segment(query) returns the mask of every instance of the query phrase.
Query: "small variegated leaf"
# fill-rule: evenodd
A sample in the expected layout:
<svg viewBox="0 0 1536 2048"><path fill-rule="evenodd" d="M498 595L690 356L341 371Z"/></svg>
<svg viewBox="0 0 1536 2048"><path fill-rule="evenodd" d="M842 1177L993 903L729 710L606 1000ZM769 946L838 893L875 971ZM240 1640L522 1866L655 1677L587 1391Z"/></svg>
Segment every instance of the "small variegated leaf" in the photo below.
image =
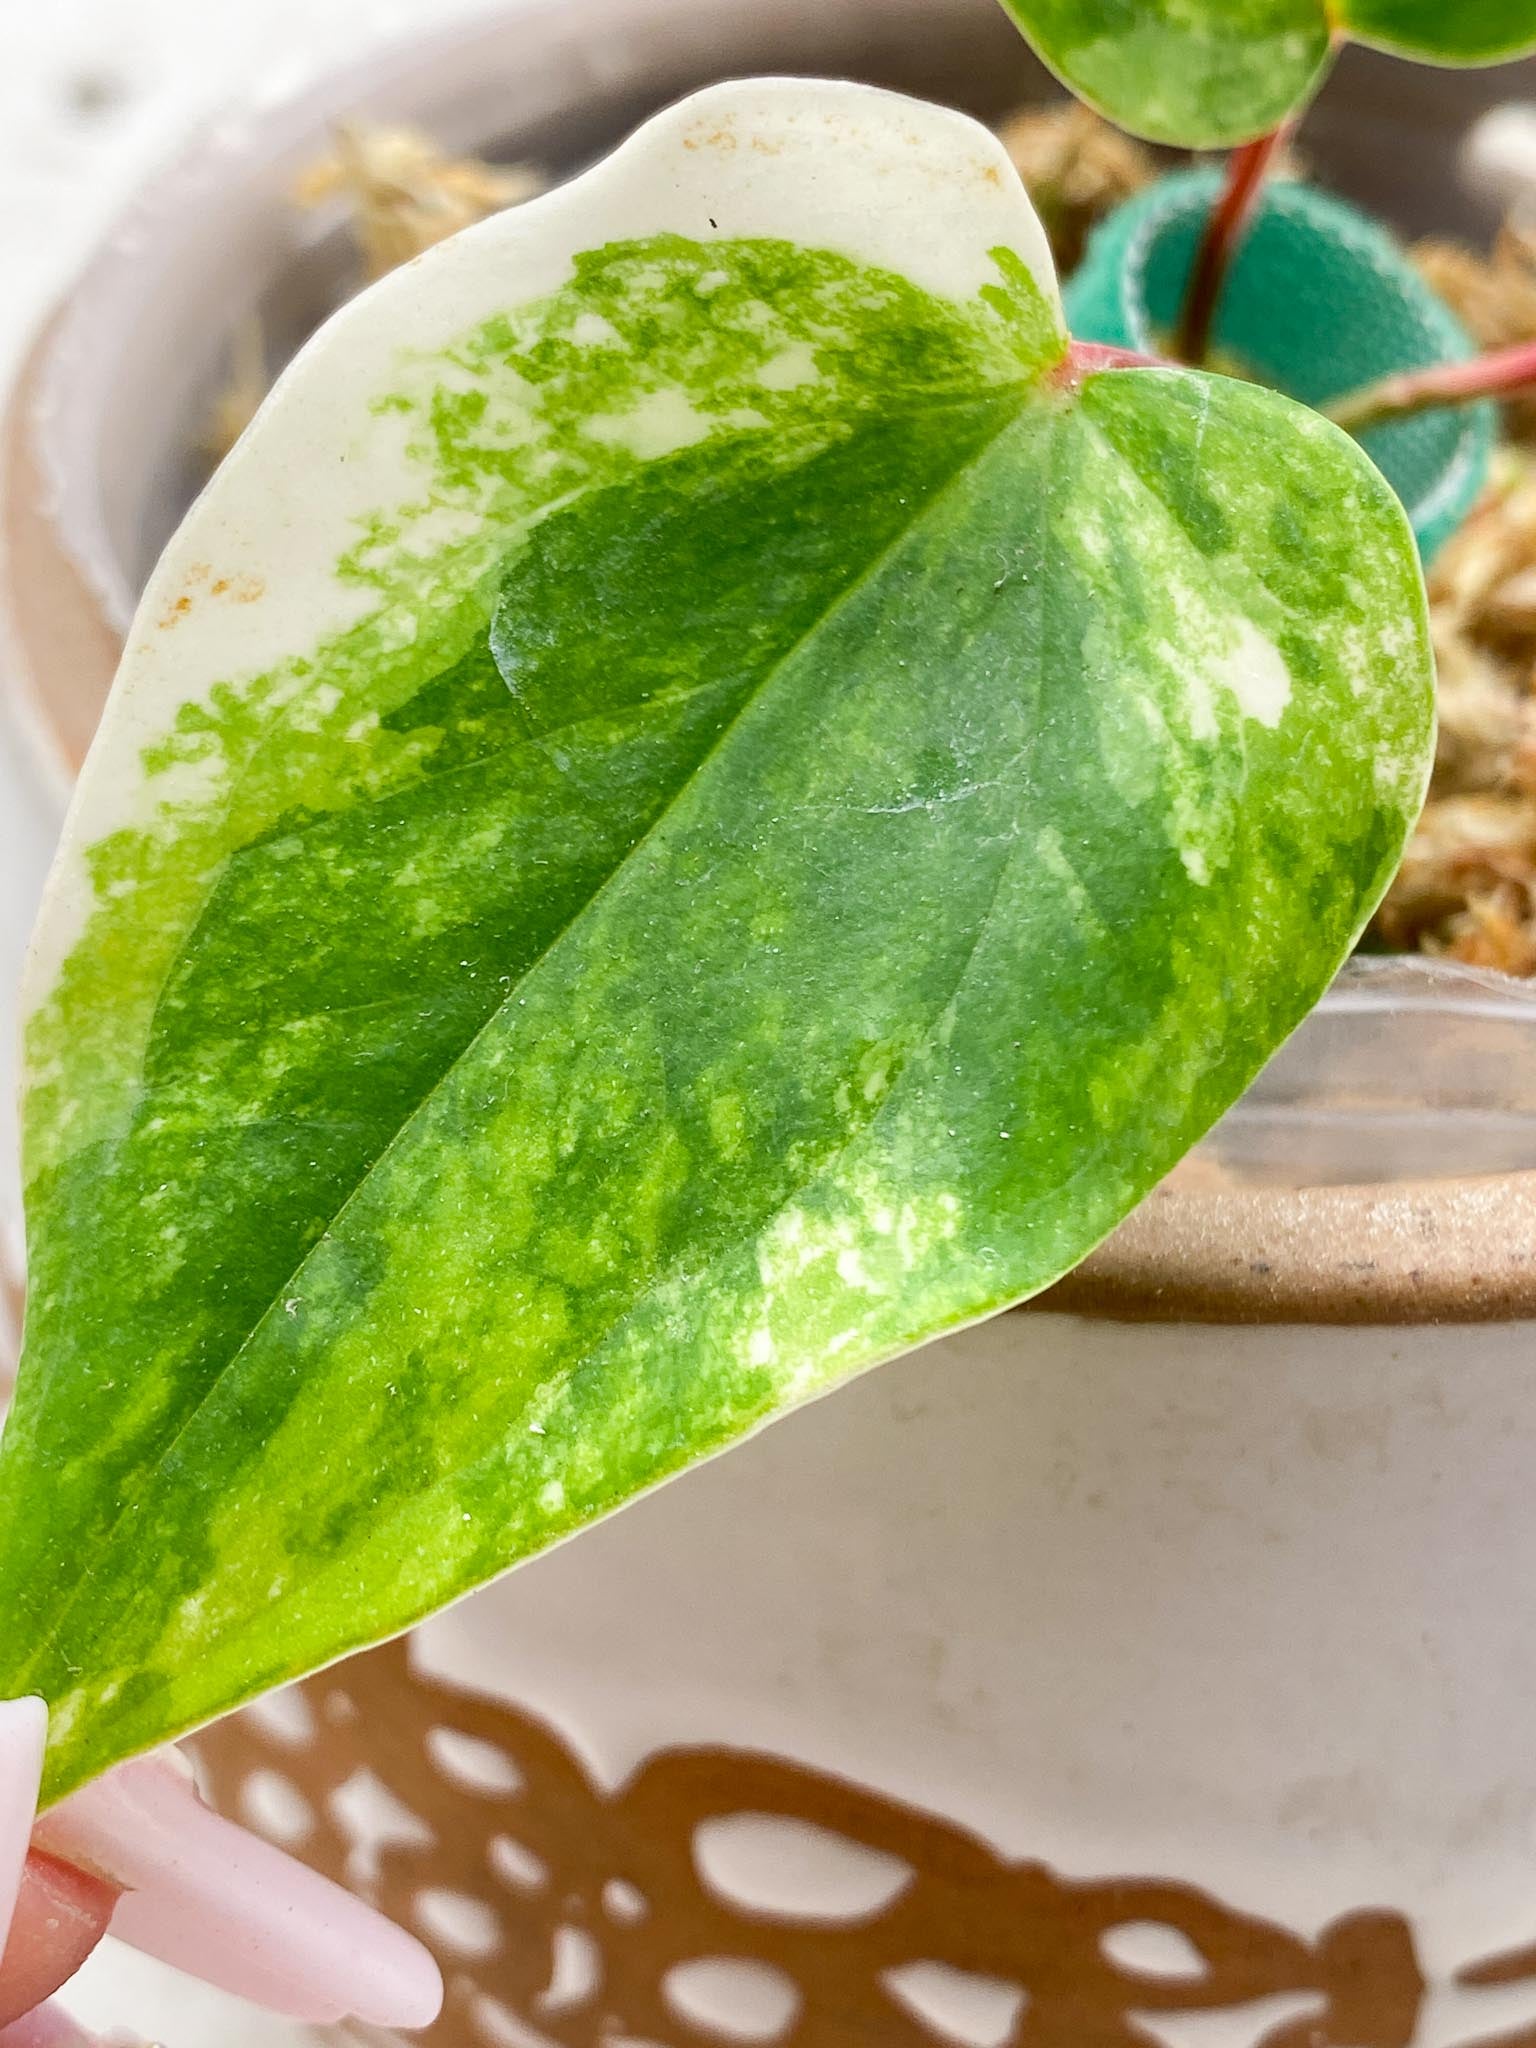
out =
<svg viewBox="0 0 1536 2048"><path fill-rule="evenodd" d="M1536 0L1001 0L1039 54L1076 94L1124 128L1149 139L1191 149L1228 146L1269 132L1307 101L1322 79L1339 41L1351 38L1418 61L1448 65L1489 64L1536 47Z"/></svg>
<svg viewBox="0 0 1536 2048"><path fill-rule="evenodd" d="M715 89L661 116L583 180L436 249L343 310L304 352L173 541L146 594L49 890L31 969L25 1145L32 1291L18 1395L0 1458L0 1695L40 1690L53 1705L49 1795L435 1608L859 1370L1037 1291L1081 1259L1224 1109L1326 986L1391 874L1427 774L1431 686L1422 585L1403 513L1359 449L1321 419L1264 390L1175 370L1072 376L1041 230L997 142L962 117L862 88L777 82Z"/></svg>

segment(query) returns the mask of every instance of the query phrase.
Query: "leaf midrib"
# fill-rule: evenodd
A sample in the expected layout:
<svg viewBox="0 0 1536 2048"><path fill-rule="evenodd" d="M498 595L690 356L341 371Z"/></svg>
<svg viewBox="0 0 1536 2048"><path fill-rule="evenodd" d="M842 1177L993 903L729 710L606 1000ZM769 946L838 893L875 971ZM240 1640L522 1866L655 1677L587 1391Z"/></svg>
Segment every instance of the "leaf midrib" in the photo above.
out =
<svg viewBox="0 0 1536 2048"><path fill-rule="evenodd" d="M201 1414L290 1294L309 1262L322 1250L390 1155L530 980L580 926L663 827L683 797L694 788L732 738L742 720L801 651L868 586L934 516L1038 396L1038 381L1025 379L1013 384L981 385L973 395L972 403L1013 393L1017 400L995 429L984 435L910 520L906 521L825 609L763 672L688 776L671 792L645 831L527 966L469 1039L406 1114L327 1220L323 1230L284 1278L261 1313L137 1480L135 1501L125 1503L93 1539L94 1556L38 1641L23 1673L35 1673L54 1649L73 1611L95 1585L99 1568L134 1513Z"/></svg>

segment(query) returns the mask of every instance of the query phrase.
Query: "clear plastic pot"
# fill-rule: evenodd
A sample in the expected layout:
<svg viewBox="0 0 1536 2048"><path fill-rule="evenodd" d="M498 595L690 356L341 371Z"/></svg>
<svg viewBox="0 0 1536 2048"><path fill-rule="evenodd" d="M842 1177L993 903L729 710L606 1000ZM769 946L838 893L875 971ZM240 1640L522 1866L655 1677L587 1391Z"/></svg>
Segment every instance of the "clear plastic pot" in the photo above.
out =
<svg viewBox="0 0 1536 2048"><path fill-rule="evenodd" d="M203 1734L197 1754L217 1798L419 1926L446 1962L451 1998L435 2042L582 2048L971 2043L1033 2048L1425 2048L1518 2039L1536 2020L1536 1622L1523 1590L1535 1573L1536 995L1518 984L1419 962L1359 961L1195 1158L1051 1298L869 1376L415 1632ZM420 119L447 141L574 167L655 104L708 78L765 69L855 73L997 114L1044 83L989 0L567 0L428 39L289 104L225 120L140 199L40 344L10 409L0 606L12 685L61 771L84 747L135 587L196 478L195 432L233 326L254 305L287 347L343 288L339 232L295 221L283 194L337 112ZM1384 184L1405 229L1479 224L1454 172L1457 134L1512 78L1438 77L1352 56L1303 138L1318 168L1368 203Z"/></svg>

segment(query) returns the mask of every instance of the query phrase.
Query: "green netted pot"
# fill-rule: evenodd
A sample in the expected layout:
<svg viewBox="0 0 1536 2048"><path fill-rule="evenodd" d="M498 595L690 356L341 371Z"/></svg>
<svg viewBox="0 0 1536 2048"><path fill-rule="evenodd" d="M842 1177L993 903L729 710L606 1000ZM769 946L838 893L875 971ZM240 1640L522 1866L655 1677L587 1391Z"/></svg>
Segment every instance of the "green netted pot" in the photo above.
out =
<svg viewBox="0 0 1536 2048"><path fill-rule="evenodd" d="M1475 345L1445 303L1428 287L1387 230L1343 201L1303 184L1278 180L1267 188L1226 281L1213 329L1216 360L1229 353L1246 371L1308 403L1319 406L1390 371L1470 357ZM1096 231L1065 295L1068 322L1075 337L1161 353L1175 323L1203 223L1220 187L1219 171L1203 168L1162 178L1107 217ZM1465 517L1487 476L1496 428L1495 407L1484 403L1414 416L1369 430L1359 438L1405 504L1426 563Z"/></svg>

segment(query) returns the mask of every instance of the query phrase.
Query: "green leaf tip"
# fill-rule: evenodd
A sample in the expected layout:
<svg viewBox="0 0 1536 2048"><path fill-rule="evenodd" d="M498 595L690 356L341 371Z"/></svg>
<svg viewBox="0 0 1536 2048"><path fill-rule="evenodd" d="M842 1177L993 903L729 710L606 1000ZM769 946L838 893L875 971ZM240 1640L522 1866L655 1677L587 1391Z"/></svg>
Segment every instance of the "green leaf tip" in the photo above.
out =
<svg viewBox="0 0 1536 2048"><path fill-rule="evenodd" d="M1445 65L1488 65L1536 48L1536 15L1529 0L1133 0L1000 0L1038 54L1079 97L1122 127L1153 141L1186 148L1224 147L1253 139L1276 128L1315 93L1341 40L1352 39L1410 59Z"/></svg>
<svg viewBox="0 0 1536 2048"><path fill-rule="evenodd" d="M414 1620L859 1370L1034 1293L1079 1261L1220 1114L1322 991L1390 877L1428 773L1431 677L1422 587L1404 516L1369 461L1328 423L1264 390L1170 370L1060 376L1066 345L1041 231L996 141L966 119L862 87L773 81L715 89L670 110L574 185L446 244L349 306L310 344L172 542L148 590L50 882L28 986L25 1152L31 1274L25 1353L0 1460L0 1693L50 1699L49 1795Z"/></svg>

